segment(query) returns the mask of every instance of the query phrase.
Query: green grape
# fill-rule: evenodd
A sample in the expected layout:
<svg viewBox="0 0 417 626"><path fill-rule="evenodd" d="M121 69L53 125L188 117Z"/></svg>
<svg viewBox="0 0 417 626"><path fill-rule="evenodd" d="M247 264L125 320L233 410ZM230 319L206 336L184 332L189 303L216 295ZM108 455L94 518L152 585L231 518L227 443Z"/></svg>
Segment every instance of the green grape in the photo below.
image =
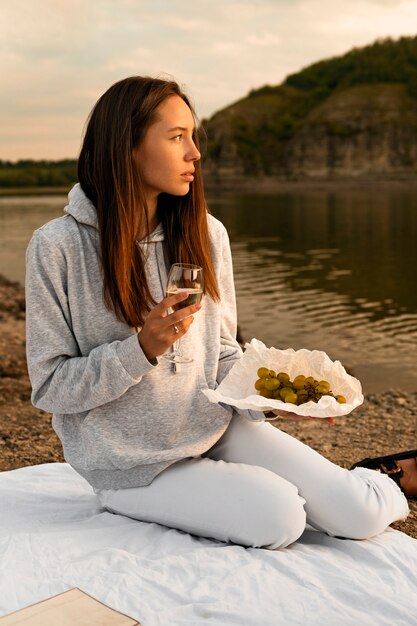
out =
<svg viewBox="0 0 417 626"><path fill-rule="evenodd" d="M280 386L280 381L276 378L269 378L265 379L265 388L273 391L279 388Z"/></svg>
<svg viewBox="0 0 417 626"><path fill-rule="evenodd" d="M325 395L335 398L338 403L342 404L347 402L344 396L335 394L331 391L329 382L325 380L318 380L311 376L306 376L299 373L292 382L288 374L284 372L275 373L275 371L265 367L260 367L257 372L259 378L255 383L255 387L261 396L299 405L311 401L318 402Z"/></svg>
<svg viewBox="0 0 417 626"><path fill-rule="evenodd" d="M297 390L303 389L304 388L305 380L305 376L303 375L298 375L294 378L293 383L293 387Z"/></svg>
<svg viewBox="0 0 417 626"><path fill-rule="evenodd" d="M279 372L277 377L280 381L281 382L288 382L289 380L289 375L287 373L281 372Z"/></svg>
<svg viewBox="0 0 417 626"><path fill-rule="evenodd" d="M279 390L281 399L284 401L285 401L285 397L290 393L292 393L292 391L291 389L287 387L284 387Z"/></svg>
<svg viewBox="0 0 417 626"><path fill-rule="evenodd" d="M328 381L322 380L320 381L319 381L316 387L316 388L320 393L325 394L329 393L330 389L330 384Z"/></svg>
<svg viewBox="0 0 417 626"><path fill-rule="evenodd" d="M270 370L264 367L260 367L257 372L258 378L259 378L263 379L268 377L269 376L269 372Z"/></svg>
<svg viewBox="0 0 417 626"><path fill-rule="evenodd" d="M288 391L290 392L285 395L284 402L287 403L296 404L297 402L297 395L292 391Z"/></svg>

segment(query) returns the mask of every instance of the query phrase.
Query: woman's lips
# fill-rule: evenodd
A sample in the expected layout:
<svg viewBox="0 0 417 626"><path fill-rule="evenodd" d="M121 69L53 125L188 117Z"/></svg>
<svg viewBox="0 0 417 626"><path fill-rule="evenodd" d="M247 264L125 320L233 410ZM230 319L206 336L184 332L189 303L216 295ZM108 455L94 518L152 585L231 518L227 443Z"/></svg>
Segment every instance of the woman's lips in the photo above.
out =
<svg viewBox="0 0 417 626"><path fill-rule="evenodd" d="M184 172L186 173L181 174L181 176L184 180L188 182L192 182L194 179L193 173L189 172Z"/></svg>

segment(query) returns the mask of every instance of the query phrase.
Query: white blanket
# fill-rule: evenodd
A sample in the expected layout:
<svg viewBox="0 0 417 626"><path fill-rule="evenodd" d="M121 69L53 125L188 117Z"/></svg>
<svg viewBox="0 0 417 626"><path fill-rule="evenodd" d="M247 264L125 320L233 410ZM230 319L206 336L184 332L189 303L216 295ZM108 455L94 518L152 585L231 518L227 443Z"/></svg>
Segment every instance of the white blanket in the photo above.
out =
<svg viewBox="0 0 417 626"><path fill-rule="evenodd" d="M408 626L417 624L417 541L400 532L389 529L378 537L365 541L341 540L308 528L296 544L281 550L250 549L196 537L155 524L143 523L104 511L89 485L66 464L47 464L0 473L0 616L51 596L73 587L77 587L113 608L139 620L143 626L175 626L207 624L211 626L288 626L295 625L346 626Z"/></svg>

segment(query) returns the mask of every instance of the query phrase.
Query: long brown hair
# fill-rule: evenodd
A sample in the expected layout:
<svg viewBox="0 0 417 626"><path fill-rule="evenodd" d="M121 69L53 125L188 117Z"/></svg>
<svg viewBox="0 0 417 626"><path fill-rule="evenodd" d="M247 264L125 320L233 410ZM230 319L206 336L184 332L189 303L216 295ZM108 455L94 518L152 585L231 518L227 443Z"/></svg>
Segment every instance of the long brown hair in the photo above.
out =
<svg viewBox="0 0 417 626"><path fill-rule="evenodd" d="M155 120L157 107L167 98L174 95L181 97L196 117L189 100L176 82L147 77L134 76L117 82L104 93L97 102L89 117L78 162L78 179L84 192L93 203L97 211L105 301L108 307L113 309L118 318L135 327L143 325L146 314L155 303L151 295L146 277L143 254L137 243L138 232L149 231L148 212L140 174L134 162L133 153L143 139L148 128ZM205 293L215 300L219 301L219 290L214 270L207 218L207 207L204 195L200 161L195 164L195 174L188 193L184 196L161 194L158 199L158 217L164 229L165 262L169 265L174 262L192 263L203 267L205 280ZM199 149L197 129L193 138Z"/></svg>

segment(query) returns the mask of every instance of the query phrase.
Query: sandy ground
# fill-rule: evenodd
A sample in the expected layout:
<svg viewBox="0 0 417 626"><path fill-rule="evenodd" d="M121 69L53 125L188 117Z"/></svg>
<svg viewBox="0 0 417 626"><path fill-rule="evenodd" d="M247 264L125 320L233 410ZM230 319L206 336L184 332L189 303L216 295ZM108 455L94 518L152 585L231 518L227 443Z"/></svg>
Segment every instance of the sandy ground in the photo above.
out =
<svg viewBox="0 0 417 626"><path fill-rule="evenodd" d="M29 465L64 461L60 443L51 426L51 416L30 404L30 384L27 373L25 354L25 313L24 290L19 284L11 282L0 276L0 471L9 470ZM344 467L349 467L356 461L369 456L377 456L417 448L417 393L406 393L393 388L382 395L367 396L363 405L348 416L338 418L335 425L316 421L296 422L281 419L272 423L301 440L334 462ZM394 523L393 527L417 539L417 500L409 500L411 512L406 521Z"/></svg>

